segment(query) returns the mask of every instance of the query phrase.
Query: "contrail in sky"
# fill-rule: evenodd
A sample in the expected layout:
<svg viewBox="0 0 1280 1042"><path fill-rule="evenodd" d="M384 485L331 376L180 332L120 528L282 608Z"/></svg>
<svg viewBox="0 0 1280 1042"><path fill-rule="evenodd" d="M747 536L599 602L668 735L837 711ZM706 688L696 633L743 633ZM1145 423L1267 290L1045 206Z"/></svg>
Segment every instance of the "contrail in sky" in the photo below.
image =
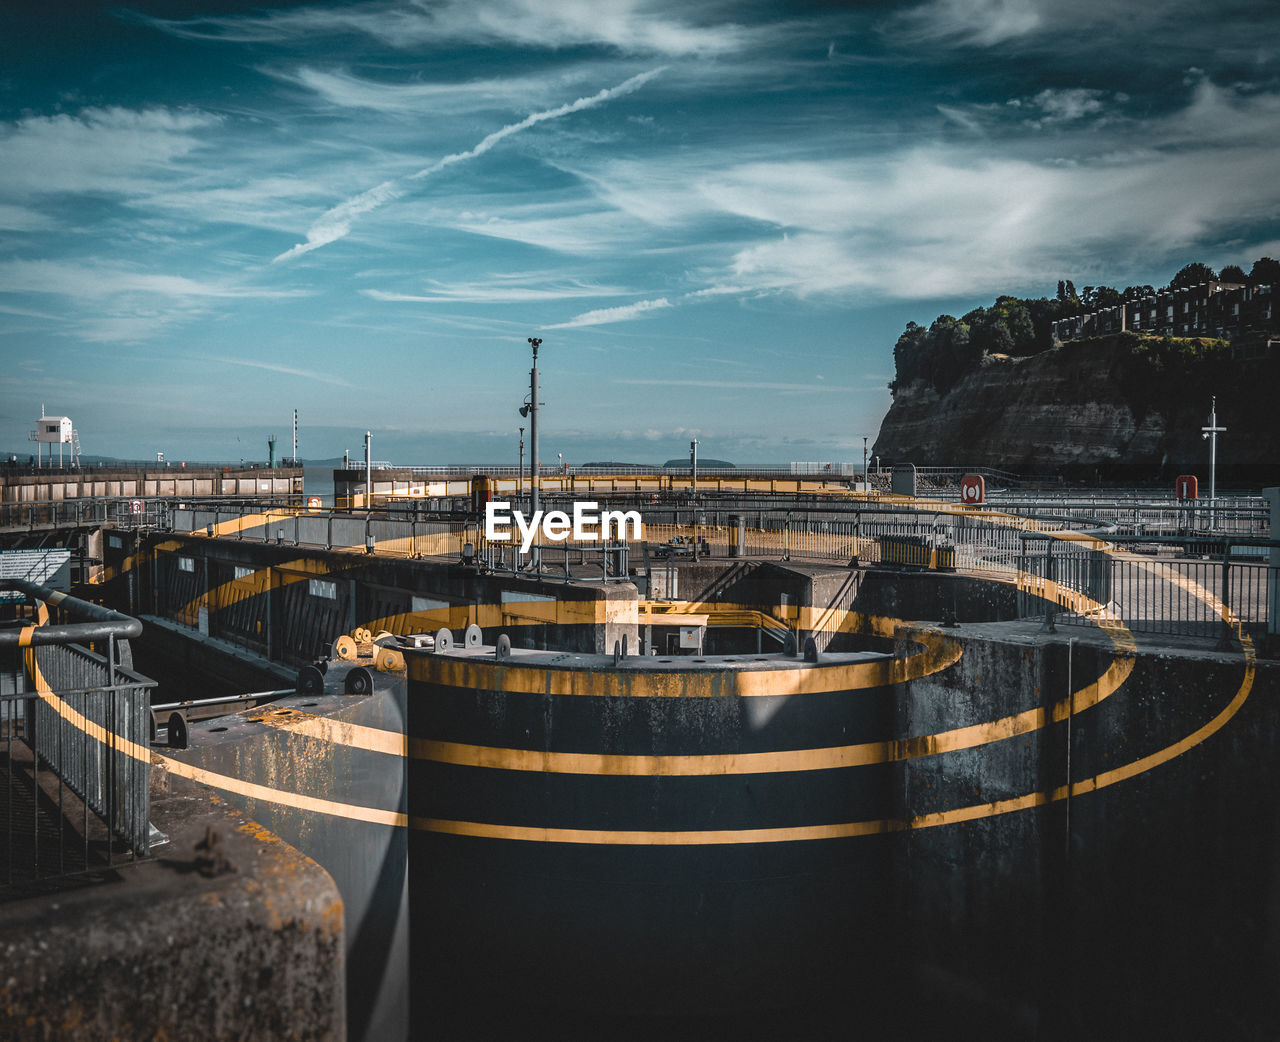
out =
<svg viewBox="0 0 1280 1042"><path fill-rule="evenodd" d="M451 165L480 156L508 137L540 123L591 107L634 91L665 70L664 66L634 76L616 86L552 109L532 114L518 122L504 127L488 135L471 149L446 156L427 167L403 178L384 182L328 210L308 228L306 242L297 244L274 258L273 263L299 256L346 236L356 218L404 195L409 191L408 182L426 178Z"/></svg>

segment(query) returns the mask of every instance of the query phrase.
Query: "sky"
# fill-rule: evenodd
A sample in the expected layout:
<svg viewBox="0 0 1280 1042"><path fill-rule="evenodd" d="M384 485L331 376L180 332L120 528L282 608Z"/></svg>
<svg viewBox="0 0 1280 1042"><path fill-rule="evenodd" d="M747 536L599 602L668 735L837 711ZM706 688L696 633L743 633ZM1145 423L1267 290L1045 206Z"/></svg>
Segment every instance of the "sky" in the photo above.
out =
<svg viewBox="0 0 1280 1042"><path fill-rule="evenodd" d="M171 0L61 5L5 0L0 16L0 451L26 456L39 410L73 418L83 452L135 459L265 460L269 433L287 455L296 408L300 457L362 456L364 431L373 431L373 458L398 464L515 463L530 363L529 337L541 338L541 463L660 462L689 452L742 464L858 460L888 408L893 344L904 325L989 304L1001 293L1051 297L1062 277L1083 285L1164 284L1186 262L1244 265L1280 250L1280 7L1274 0L925 0L908 3L695 3L684 0L373 0L358 2Z"/></svg>

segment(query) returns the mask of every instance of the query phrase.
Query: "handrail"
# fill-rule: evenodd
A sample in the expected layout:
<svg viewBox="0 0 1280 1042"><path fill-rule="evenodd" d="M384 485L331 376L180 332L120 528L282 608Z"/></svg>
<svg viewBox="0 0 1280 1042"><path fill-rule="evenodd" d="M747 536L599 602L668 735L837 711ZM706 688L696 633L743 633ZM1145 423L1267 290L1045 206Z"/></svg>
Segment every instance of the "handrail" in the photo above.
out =
<svg viewBox="0 0 1280 1042"><path fill-rule="evenodd" d="M108 608L91 603L39 584L16 578L0 578L0 589L14 590L75 615L83 616L92 621L75 623L0 629L0 648L76 643L110 638L125 639L139 636L142 632L142 624L140 620Z"/></svg>

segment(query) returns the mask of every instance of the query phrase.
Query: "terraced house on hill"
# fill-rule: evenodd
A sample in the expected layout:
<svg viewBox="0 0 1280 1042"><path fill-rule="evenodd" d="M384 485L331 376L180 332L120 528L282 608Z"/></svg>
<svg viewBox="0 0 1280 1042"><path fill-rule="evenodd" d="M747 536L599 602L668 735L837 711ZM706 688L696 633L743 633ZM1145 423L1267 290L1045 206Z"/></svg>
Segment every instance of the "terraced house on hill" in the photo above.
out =
<svg viewBox="0 0 1280 1042"><path fill-rule="evenodd" d="M1185 287L1166 289L1110 307L1057 320L1052 323L1053 342L1127 331L1178 336L1203 336L1231 338L1250 333L1269 333L1277 330L1271 285L1224 282L1215 280Z"/></svg>

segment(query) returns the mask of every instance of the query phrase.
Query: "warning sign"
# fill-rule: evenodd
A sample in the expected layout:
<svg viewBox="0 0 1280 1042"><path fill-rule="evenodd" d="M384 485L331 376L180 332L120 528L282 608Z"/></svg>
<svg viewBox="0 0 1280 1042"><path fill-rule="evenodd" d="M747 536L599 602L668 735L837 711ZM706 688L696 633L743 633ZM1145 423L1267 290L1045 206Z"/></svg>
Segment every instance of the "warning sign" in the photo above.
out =
<svg viewBox="0 0 1280 1042"><path fill-rule="evenodd" d="M0 551L0 578L17 578L65 592L70 590L70 550L65 548L8 550ZM0 591L0 601L22 600L25 595L12 591Z"/></svg>

